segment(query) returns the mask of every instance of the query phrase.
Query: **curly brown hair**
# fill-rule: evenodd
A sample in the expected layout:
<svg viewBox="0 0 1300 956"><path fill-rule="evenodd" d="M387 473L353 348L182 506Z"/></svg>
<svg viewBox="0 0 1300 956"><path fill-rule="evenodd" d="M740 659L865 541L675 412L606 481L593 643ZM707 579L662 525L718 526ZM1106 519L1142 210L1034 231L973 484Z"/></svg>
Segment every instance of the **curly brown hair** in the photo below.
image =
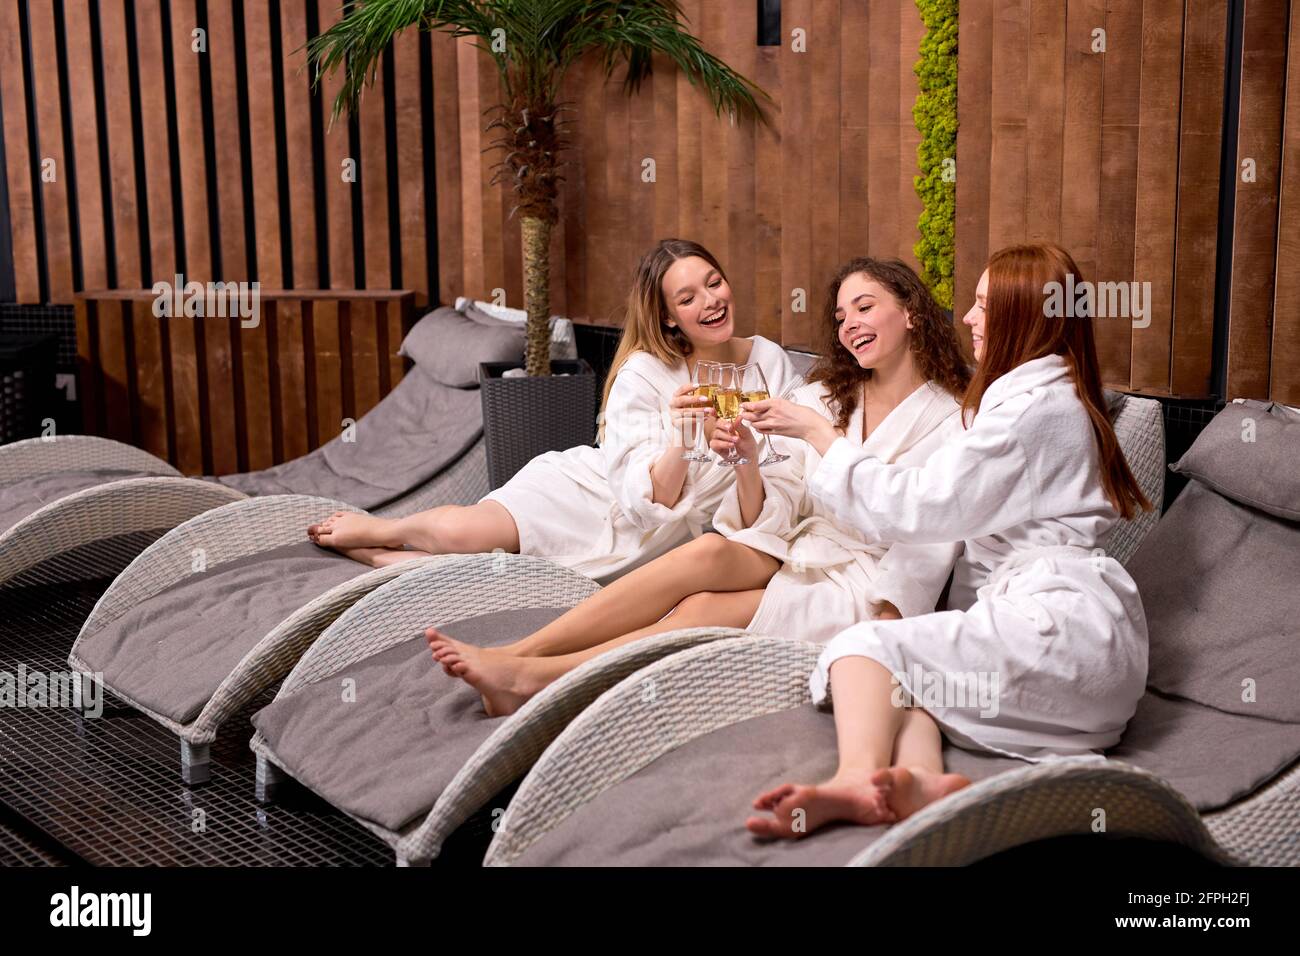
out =
<svg viewBox="0 0 1300 956"><path fill-rule="evenodd" d="M954 324L930 293L916 273L900 260L857 257L841 266L829 285L824 306L818 346L820 357L808 374L807 380L825 385L837 407L837 428L844 430L858 405L862 383L871 377L871 370L862 368L839 340L835 314L838 294L843 282L852 275L861 274L883 286L909 314L913 325L907 338L917 366L924 376L960 400L971 380L971 371L962 354Z"/></svg>

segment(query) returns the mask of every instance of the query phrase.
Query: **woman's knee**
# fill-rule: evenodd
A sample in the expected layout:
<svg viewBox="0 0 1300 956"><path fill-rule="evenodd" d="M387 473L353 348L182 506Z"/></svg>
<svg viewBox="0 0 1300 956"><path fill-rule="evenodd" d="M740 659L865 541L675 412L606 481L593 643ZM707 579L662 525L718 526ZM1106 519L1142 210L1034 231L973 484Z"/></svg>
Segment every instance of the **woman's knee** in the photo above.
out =
<svg viewBox="0 0 1300 956"><path fill-rule="evenodd" d="M731 541L722 535L715 532L708 532L696 538L685 546L694 560L711 560L723 558L734 545Z"/></svg>
<svg viewBox="0 0 1300 956"><path fill-rule="evenodd" d="M474 506L442 506L427 513L426 525L437 546L438 551L444 553L471 553L482 550L492 551L489 534L484 521L475 519Z"/></svg>

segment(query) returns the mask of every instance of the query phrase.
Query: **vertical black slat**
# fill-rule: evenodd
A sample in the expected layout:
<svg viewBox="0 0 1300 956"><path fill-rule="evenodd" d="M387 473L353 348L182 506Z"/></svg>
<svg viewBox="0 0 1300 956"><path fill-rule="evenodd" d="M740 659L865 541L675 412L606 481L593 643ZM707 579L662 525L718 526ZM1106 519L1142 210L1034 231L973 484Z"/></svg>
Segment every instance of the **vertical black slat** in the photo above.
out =
<svg viewBox="0 0 1300 956"><path fill-rule="evenodd" d="M11 302L16 300L16 278L12 244L12 227L10 212L7 175L0 175L0 302ZM0 170L7 170L7 157L4 140L4 136L0 133ZM4 111L3 98L0 96L0 132L4 127L3 123Z"/></svg>
<svg viewBox="0 0 1300 956"><path fill-rule="evenodd" d="M363 167L360 137L359 118L356 113L350 113L347 118L347 124L349 139L349 151L359 171L358 179L352 183L349 192L351 198L354 270L353 288L367 289L366 271L363 189L359 186L367 172Z"/></svg>
<svg viewBox="0 0 1300 956"><path fill-rule="evenodd" d="M39 283L39 295L42 303L50 302L50 284L48 270L48 261L44 244L45 231L42 184L40 172L40 154L31 48L31 34L27 3L18 3L19 23L21 33L22 63L25 84L27 115L27 134L30 151L30 168Z"/></svg>
<svg viewBox="0 0 1300 956"><path fill-rule="evenodd" d="M265 325L267 338L268 372L268 386L272 439L272 460L275 465L284 461L282 412L278 353L278 314L276 301L270 300L261 305L262 319Z"/></svg>
<svg viewBox="0 0 1300 956"><path fill-rule="evenodd" d="M437 200L435 157L436 153L435 128L433 108L434 101L431 35L422 31L419 38L420 59L421 105L423 145L423 161L427 274L429 283L428 301L431 308L441 302L440 289Z"/></svg>
<svg viewBox="0 0 1300 956"><path fill-rule="evenodd" d="M167 439L167 460L175 467L178 463L178 445L176 429L175 399L172 362L172 348L170 340L170 323L176 321L184 321L184 318L163 318L159 320L160 342L160 350L162 361L165 418Z"/></svg>
<svg viewBox="0 0 1300 956"><path fill-rule="evenodd" d="M126 388L127 392L129 424L132 444L143 448L138 372L133 321L133 302L129 299L123 299L119 304L119 318L122 328L123 351L127 374Z"/></svg>
<svg viewBox="0 0 1300 956"><path fill-rule="evenodd" d="M379 362L380 398L387 396L392 387L389 355L388 318L389 300L380 300L375 303L375 318L377 333L376 343Z"/></svg>
<svg viewBox="0 0 1300 956"><path fill-rule="evenodd" d="M247 401L244 386L243 352L240 336L242 329L239 315L227 318L231 359L234 412L235 416L237 466L239 472L248 471ZM268 363L272 360L268 353Z"/></svg>
<svg viewBox="0 0 1300 956"><path fill-rule="evenodd" d="M329 220L327 211L324 154L324 113L321 90L318 84L313 83L310 96L313 176L319 288L326 289L331 287L332 281L329 246ZM307 35L309 40L317 35L320 29L317 5L309 1L306 5ZM313 439L310 447L316 447Z"/></svg>
<svg viewBox="0 0 1300 956"><path fill-rule="evenodd" d="M164 3L160 5L160 25L162 40L164 75L166 79L166 102L171 192L176 258L176 271L183 275L188 272L188 268L183 209L181 168L179 150L179 138L174 80L174 62L171 18L169 4ZM143 193L143 179L140 184Z"/></svg>
<svg viewBox="0 0 1300 956"><path fill-rule="evenodd" d="M61 171L66 188L69 223L70 254L72 271L73 292L84 291L84 277L80 233L80 216L76 172L76 156L71 113L67 60L64 0L54 0L54 30L61 124L64 143L63 170Z"/></svg>
<svg viewBox="0 0 1300 956"><path fill-rule="evenodd" d="M308 445L309 449L315 449L319 442L319 430L316 412L317 404L317 391L314 332L314 317L313 300L304 298L301 305L300 318L302 323L304 368L304 388L306 399Z"/></svg>
<svg viewBox="0 0 1300 956"><path fill-rule="evenodd" d="M758 46L780 46L782 42L781 35L781 0L756 0L757 6L757 36L756 41Z"/></svg>
<svg viewBox="0 0 1300 956"><path fill-rule="evenodd" d="M224 279L227 265L223 260L221 241L220 217L217 213L222 198L218 183L212 86L211 65L210 55L205 52L199 60L200 100L204 141L205 177L207 188L209 241L211 249L212 279ZM208 16L207 0L196 0L196 26L204 31L210 50L211 40Z"/></svg>
<svg viewBox="0 0 1300 956"><path fill-rule="evenodd" d="M255 213L255 193L253 187L251 125L249 102L244 11L243 2L232 3L233 21L237 110L239 121L240 151L243 196L245 243L249 281L258 279L257 243ZM241 443L241 455L245 449Z"/></svg>
<svg viewBox="0 0 1300 956"><path fill-rule="evenodd" d="M99 359L100 349L99 322L99 303L94 300L86 300L85 305L87 312L87 350L90 364L88 381L80 381L79 385L83 392L93 397L82 401L83 417L85 413L93 408L93 421L87 421L83 418L84 427L90 434L103 435L106 430L105 394L102 365Z"/></svg>
<svg viewBox="0 0 1300 956"><path fill-rule="evenodd" d="M103 70L104 63L101 30L101 14L99 0L89 0L89 27L91 42L92 68L98 139L97 159L101 173L101 198L104 223L104 254L106 258L106 281L109 288L116 288L118 284L116 243L112 181L109 162L109 148ZM122 56L124 51L114 51L115 55Z"/></svg>
<svg viewBox="0 0 1300 956"><path fill-rule="evenodd" d="M138 44L134 0L125 0L126 34L126 50L117 53L127 57L130 96L131 132L134 154L134 170L141 269L141 285L146 288L152 286L153 272L147 182L140 86ZM175 456L174 433L169 432L169 454ZM170 405L168 411L170 421Z"/></svg>
<svg viewBox="0 0 1300 956"><path fill-rule="evenodd" d="M398 165L394 51L390 43L383 56L386 168L388 211L390 274L390 288L399 289L403 287L401 240L400 174Z"/></svg>
<svg viewBox="0 0 1300 956"><path fill-rule="evenodd" d="M181 320L193 323L195 350L201 447L204 474L214 474L214 460L211 431L207 425L211 411L208 392L208 369L204 323L207 319L203 316L196 316Z"/></svg>
<svg viewBox="0 0 1300 956"><path fill-rule="evenodd" d="M337 318L340 348L342 409L344 418L355 418L356 405L353 394L354 382L353 351L351 339L351 301L341 298L338 302Z"/></svg>
<svg viewBox="0 0 1300 956"><path fill-rule="evenodd" d="M280 200L278 208L279 218L283 287L287 289L295 288L291 198L287 156L287 133L285 111L281 22L280 0L269 0L269 38L272 62L273 111L276 141L277 171L277 190ZM275 451L274 461L280 461L279 452Z"/></svg>
<svg viewBox="0 0 1300 956"><path fill-rule="evenodd" d="M1235 224L1235 198L1239 174L1237 158L1241 90L1240 79L1243 51L1243 24L1245 0L1229 0L1225 40L1226 45L1223 132L1221 139L1221 154L1214 314L1210 386L1211 396L1226 397L1232 276Z"/></svg>

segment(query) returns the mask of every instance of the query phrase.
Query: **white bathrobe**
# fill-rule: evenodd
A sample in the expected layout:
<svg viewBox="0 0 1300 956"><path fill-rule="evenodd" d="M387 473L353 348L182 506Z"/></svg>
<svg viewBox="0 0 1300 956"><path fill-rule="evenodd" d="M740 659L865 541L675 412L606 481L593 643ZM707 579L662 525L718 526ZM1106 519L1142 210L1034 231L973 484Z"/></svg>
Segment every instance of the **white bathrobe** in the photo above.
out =
<svg viewBox="0 0 1300 956"><path fill-rule="evenodd" d="M767 586L749 630L762 634L796 638L824 644L849 625L874 618L880 602L892 602L905 617L933 612L960 549L960 542L892 545L864 537L847 524L837 521L832 511L808 493L807 477L818 469L822 457L806 442L777 438L778 449L790 455L790 460L763 468L765 495L762 511L751 526L743 527L737 489L729 489L714 519L714 530L784 562ZM925 383L904 400L862 442L863 410L860 404L847 424L845 441L881 461L918 465L961 430L960 405L952 395L933 383ZM821 383L802 386L790 398L834 421L829 395Z"/></svg>
<svg viewBox="0 0 1300 956"><path fill-rule="evenodd" d="M1142 605L1133 579L1101 549L1118 516L1100 482L1099 454L1086 411L1078 397L1063 357L1049 356L1025 363L994 382L985 393L971 427L917 467L884 464L846 440L836 440L809 481L811 493L845 522L874 540L919 543L964 538L947 610L906 620L862 622L832 639L810 680L815 702L828 697L830 665L844 656L864 656L878 661L897 678L896 697L923 706L955 744L1035 761L1051 757L1088 755L1117 744L1144 691L1147 669L1147 629Z"/></svg>
<svg viewBox="0 0 1300 956"><path fill-rule="evenodd" d="M690 380L685 362L668 365L644 352L632 354L615 377L605 411L605 436L599 447L583 446L537 456L503 486L484 497L507 507L518 529L521 553L545 557L605 583L697 536L710 522L727 488L734 484L734 469L710 462L690 464L682 495L672 507L654 502L650 468L670 447L684 451L681 432L672 425L669 403L675 391ZM783 347L762 337L754 336L749 362L761 365L773 396L802 382Z"/></svg>

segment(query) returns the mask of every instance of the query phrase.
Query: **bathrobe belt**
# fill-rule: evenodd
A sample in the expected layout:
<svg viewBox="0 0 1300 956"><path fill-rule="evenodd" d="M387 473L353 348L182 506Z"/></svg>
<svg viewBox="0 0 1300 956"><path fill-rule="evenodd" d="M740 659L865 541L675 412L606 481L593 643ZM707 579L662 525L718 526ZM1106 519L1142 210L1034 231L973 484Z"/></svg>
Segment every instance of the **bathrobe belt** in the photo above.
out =
<svg viewBox="0 0 1300 956"><path fill-rule="evenodd" d="M1003 593L1015 570L1039 558L1059 556L1083 559L1092 559L1095 551L1076 545L1042 545L1019 550L1001 562L990 574L986 583L994 588L996 593Z"/></svg>

